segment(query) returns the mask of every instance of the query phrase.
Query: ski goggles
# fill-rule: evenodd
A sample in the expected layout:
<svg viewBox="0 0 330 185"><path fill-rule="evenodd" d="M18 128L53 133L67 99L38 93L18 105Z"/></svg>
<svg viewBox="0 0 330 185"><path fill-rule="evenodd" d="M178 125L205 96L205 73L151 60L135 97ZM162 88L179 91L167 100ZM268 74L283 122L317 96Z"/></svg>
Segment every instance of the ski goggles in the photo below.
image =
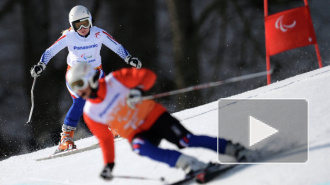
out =
<svg viewBox="0 0 330 185"><path fill-rule="evenodd" d="M78 90L82 90L86 88L88 86L88 82L87 79L82 78L80 79L79 79L71 83L70 85L74 92L77 92Z"/></svg>
<svg viewBox="0 0 330 185"><path fill-rule="evenodd" d="M73 25L74 30L78 31L82 29L82 28L86 28L86 29L90 27L91 24L89 18L86 18L82 19L72 22L72 27Z"/></svg>
<svg viewBox="0 0 330 185"><path fill-rule="evenodd" d="M82 76L78 77L77 79L72 82L70 82L69 86L71 87L74 92L78 92L76 91L86 89L89 84L93 87L93 80L90 78L95 78L97 74L97 76L98 78L103 77L103 72L102 65L99 66L93 69L97 72L95 73L91 71L89 74ZM68 70L69 69L72 67L68 66Z"/></svg>

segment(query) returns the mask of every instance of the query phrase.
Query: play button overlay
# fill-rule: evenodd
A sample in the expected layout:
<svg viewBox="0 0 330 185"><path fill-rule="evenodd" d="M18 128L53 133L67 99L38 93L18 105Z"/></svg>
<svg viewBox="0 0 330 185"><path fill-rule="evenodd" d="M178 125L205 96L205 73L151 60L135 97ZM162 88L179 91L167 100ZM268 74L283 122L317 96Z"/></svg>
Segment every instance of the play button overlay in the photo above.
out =
<svg viewBox="0 0 330 185"><path fill-rule="evenodd" d="M252 161L244 162L245 163L304 163L308 161L308 102L304 99L220 99L218 103L218 137L224 139L232 141L234 143L239 143L249 150L256 151ZM238 163L234 158L223 154L224 147L220 146L218 148L219 163Z"/></svg>
<svg viewBox="0 0 330 185"><path fill-rule="evenodd" d="M278 132L278 130L266 124L255 118L251 116L250 117L249 121L250 125L250 133L249 131L250 136L250 140L249 146L252 146L262 140L265 139Z"/></svg>

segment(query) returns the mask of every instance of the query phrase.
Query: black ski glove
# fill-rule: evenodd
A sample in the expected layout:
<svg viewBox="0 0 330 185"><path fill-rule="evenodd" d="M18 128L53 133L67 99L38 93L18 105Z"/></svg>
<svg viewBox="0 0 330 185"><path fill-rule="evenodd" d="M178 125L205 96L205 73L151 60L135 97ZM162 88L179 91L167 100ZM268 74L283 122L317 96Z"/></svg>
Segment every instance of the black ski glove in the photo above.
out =
<svg viewBox="0 0 330 185"><path fill-rule="evenodd" d="M45 71L46 66L43 62L39 62L38 64L33 66L30 71L32 77L38 77L43 71L44 69Z"/></svg>
<svg viewBox="0 0 330 185"><path fill-rule="evenodd" d="M138 69L140 69L142 67L142 63L141 62L138 58L134 57L133 57L130 55L129 55L125 58L125 62L130 65Z"/></svg>
<svg viewBox="0 0 330 185"><path fill-rule="evenodd" d="M113 179L112 170L115 164L113 163L109 163L107 164L106 164L103 170L100 175L104 180L108 180L109 181Z"/></svg>
<svg viewBox="0 0 330 185"><path fill-rule="evenodd" d="M143 93L141 89L137 88L134 88L130 90L126 100L127 105L133 109L137 106L135 105L139 103L142 101L142 93Z"/></svg>

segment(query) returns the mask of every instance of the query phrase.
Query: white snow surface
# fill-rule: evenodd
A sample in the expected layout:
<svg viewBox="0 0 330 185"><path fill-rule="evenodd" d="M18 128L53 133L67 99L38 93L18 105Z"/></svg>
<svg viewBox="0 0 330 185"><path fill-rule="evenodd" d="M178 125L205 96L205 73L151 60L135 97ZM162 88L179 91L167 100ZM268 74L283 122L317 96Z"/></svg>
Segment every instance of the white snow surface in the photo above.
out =
<svg viewBox="0 0 330 185"><path fill-rule="evenodd" d="M260 164L246 165L241 168L235 168L218 178L207 184L219 184L223 185L232 184L250 184L263 185L267 184L272 185L284 184L297 185L321 185L330 184L330 101L328 97L330 96L330 87L329 83L330 75L330 67L325 67L316 70L237 95L228 98L243 99L305 99L308 101L309 137L309 159L307 163L303 164ZM114 178L111 182L105 181L98 176L103 167L103 161L100 148L64 157L38 162L35 159L48 156L55 151L56 146L54 146L31 153L22 155L14 156L0 162L0 185L100 185L107 184L126 185L130 184L139 185L149 185L165 184L159 181ZM168 182L174 181L183 177L185 174L178 169L171 168L164 164L153 161L145 157L141 157L131 151L130 146L126 140L116 141L115 147L116 149L116 163L113 174L118 175L138 176L152 178L156 178L165 177ZM172 114L179 119L185 127L197 134L204 134L213 136L217 136L218 122L218 102L214 102ZM180 150L184 153L195 156L205 162L212 161L217 161L217 153L205 149L189 148ZM76 141L78 148L80 148L97 143L97 139L94 136ZM177 148L163 140L160 147L167 148Z"/></svg>

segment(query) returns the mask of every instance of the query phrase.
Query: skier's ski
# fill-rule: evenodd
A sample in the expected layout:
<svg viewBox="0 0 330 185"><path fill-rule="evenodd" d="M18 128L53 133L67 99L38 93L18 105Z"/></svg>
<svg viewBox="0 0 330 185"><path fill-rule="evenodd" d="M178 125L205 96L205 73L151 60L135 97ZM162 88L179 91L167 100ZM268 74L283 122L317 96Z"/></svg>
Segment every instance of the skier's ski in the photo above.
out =
<svg viewBox="0 0 330 185"><path fill-rule="evenodd" d="M182 179L175 182L170 183L169 185L182 185L190 182L194 180L199 183L205 183L211 180L222 173L234 167L235 165L230 164L230 165L217 164L213 163L209 163L209 165L203 170L188 174Z"/></svg>
<svg viewBox="0 0 330 185"><path fill-rule="evenodd" d="M184 177L184 178L172 183L168 184L169 185L182 185L191 181L196 177L194 176L198 174L189 174Z"/></svg>
<svg viewBox="0 0 330 185"><path fill-rule="evenodd" d="M157 181L165 182L165 178L163 177L158 178L154 178L139 176L122 175L114 175L113 178L129 179L142 180Z"/></svg>
<svg viewBox="0 0 330 185"><path fill-rule="evenodd" d="M40 161L45 160L52 159L56 158L70 155L83 152L85 151L92 150L98 148L99 148L99 147L98 143L87 147L79 149L74 149L68 150L61 152L50 155L51 156L36 159L36 161Z"/></svg>
<svg viewBox="0 0 330 185"><path fill-rule="evenodd" d="M62 157L74 154L79 153L86 151L92 150L98 148L99 148L99 144L97 143L95 144L94 144L90 146L79 149L77 149L77 148L64 151L56 153L46 157L35 159L36 161L40 161L52 159L60 157ZM124 138L118 137L120 138L116 138L115 141L118 141Z"/></svg>
<svg viewBox="0 0 330 185"><path fill-rule="evenodd" d="M230 169L231 169L237 165L238 164L214 164L214 165L207 168L206 169L195 176L195 180L196 182L201 184L206 183L217 177L225 172Z"/></svg>
<svg viewBox="0 0 330 185"><path fill-rule="evenodd" d="M170 185L178 185L187 184L194 180L198 183L206 183L222 175L229 170L235 167L236 166L240 165L240 163L232 164L215 164L210 163L207 168L201 171L191 174L186 175L183 179L177 181L169 184ZM253 160L241 164L243 165L247 163L248 164L254 161L267 161L276 158L290 155L294 155L295 153L304 151L306 146L304 145L300 145L302 146L296 146L289 150L283 150L275 152L255 151L255 156Z"/></svg>

